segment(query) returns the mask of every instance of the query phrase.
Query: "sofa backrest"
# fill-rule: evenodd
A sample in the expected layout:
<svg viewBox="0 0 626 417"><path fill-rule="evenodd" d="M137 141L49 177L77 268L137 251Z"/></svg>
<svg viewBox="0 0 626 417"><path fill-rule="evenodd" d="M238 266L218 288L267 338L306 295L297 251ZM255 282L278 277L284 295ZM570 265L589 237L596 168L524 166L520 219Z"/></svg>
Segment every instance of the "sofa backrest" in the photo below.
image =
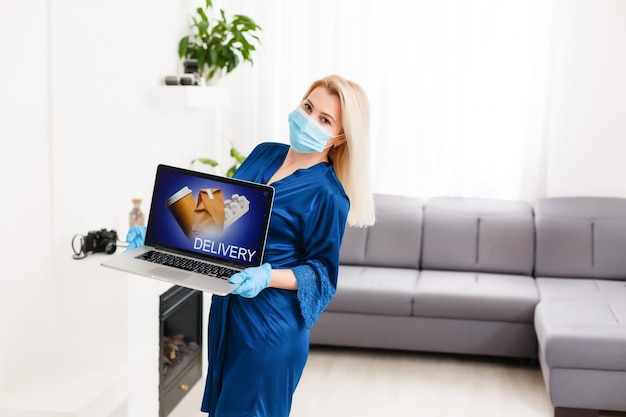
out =
<svg viewBox="0 0 626 417"><path fill-rule="evenodd" d="M343 239L340 254L340 263L346 265L357 265L390 267L419 268L422 236L423 201L413 197L379 194L374 194L374 199L376 211L376 223L372 226L363 228L347 227Z"/></svg>
<svg viewBox="0 0 626 417"><path fill-rule="evenodd" d="M424 208L424 224L421 268L425 269L470 271L496 273L532 275L534 263L534 222L531 204L519 201L462 197L438 197L426 201Z"/></svg>
<svg viewBox="0 0 626 417"><path fill-rule="evenodd" d="M534 205L537 241L536 248L536 262L535 275L549 277L624 279L626 275L626 199L605 197L553 197L537 200Z"/></svg>

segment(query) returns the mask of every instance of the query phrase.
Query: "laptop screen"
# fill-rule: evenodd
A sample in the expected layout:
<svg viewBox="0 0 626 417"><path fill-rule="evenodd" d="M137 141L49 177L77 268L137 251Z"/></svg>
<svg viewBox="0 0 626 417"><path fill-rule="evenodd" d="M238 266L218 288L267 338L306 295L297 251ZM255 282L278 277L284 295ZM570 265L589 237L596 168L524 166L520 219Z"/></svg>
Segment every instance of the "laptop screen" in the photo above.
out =
<svg viewBox="0 0 626 417"><path fill-rule="evenodd" d="M163 165L158 165L147 229L146 244L162 249L167 249L196 257L242 267L257 266L262 263L265 243L273 201L274 192L272 187Z"/></svg>

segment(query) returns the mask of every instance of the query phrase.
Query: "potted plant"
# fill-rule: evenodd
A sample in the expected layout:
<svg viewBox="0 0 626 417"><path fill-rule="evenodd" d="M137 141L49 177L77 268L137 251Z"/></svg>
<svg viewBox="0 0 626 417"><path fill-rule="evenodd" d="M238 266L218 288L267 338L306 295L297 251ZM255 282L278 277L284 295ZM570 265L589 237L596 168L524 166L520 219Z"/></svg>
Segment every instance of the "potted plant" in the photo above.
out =
<svg viewBox="0 0 626 417"><path fill-rule="evenodd" d="M197 7L196 16L192 16L191 34L182 38L179 42L178 55L185 61L194 61L199 75L207 83L231 72L242 63L247 61L253 66L253 54L256 50L256 46L260 44L259 35L262 29L251 18L244 15L235 15L231 17L227 17L224 10L220 9L218 14L213 13L213 5L211 0L205 0L205 7Z"/></svg>
<svg viewBox="0 0 626 417"><path fill-rule="evenodd" d="M231 144L230 155L234 160L234 163L227 171L225 175L228 177L232 177L235 172L240 165L245 160L246 156L243 155ZM214 168L220 164L213 159L207 158L197 158L191 161L192 166L196 161L203 164L208 165Z"/></svg>

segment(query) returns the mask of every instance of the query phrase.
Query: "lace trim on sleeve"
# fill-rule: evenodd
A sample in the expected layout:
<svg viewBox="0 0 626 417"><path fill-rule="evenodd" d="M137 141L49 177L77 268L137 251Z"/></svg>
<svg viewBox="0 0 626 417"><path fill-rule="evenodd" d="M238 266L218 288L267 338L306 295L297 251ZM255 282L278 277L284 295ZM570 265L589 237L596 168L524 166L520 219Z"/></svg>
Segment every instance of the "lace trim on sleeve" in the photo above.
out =
<svg viewBox="0 0 626 417"><path fill-rule="evenodd" d="M297 296L299 301L301 312L307 328L311 328L315 323L333 297L336 291L335 286L331 284L326 267L319 261L315 260L311 260L292 269L296 278L298 287Z"/></svg>

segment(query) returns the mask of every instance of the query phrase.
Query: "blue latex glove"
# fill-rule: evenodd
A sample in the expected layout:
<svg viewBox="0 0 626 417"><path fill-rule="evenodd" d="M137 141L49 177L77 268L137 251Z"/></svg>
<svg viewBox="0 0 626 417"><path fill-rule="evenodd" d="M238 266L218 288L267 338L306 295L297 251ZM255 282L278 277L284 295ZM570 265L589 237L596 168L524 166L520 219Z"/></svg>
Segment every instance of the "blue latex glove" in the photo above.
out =
<svg viewBox="0 0 626 417"><path fill-rule="evenodd" d="M259 294L263 289L267 288L270 282L272 269L270 263L265 263L260 266L247 268L238 273L235 274L230 277L229 282L233 284L242 284L231 293L240 295L247 298L252 298Z"/></svg>
<svg viewBox="0 0 626 417"><path fill-rule="evenodd" d="M146 236L146 232L147 228L144 226L134 226L127 231L126 240L128 244L126 251L127 250L133 249L144 245Z"/></svg>

